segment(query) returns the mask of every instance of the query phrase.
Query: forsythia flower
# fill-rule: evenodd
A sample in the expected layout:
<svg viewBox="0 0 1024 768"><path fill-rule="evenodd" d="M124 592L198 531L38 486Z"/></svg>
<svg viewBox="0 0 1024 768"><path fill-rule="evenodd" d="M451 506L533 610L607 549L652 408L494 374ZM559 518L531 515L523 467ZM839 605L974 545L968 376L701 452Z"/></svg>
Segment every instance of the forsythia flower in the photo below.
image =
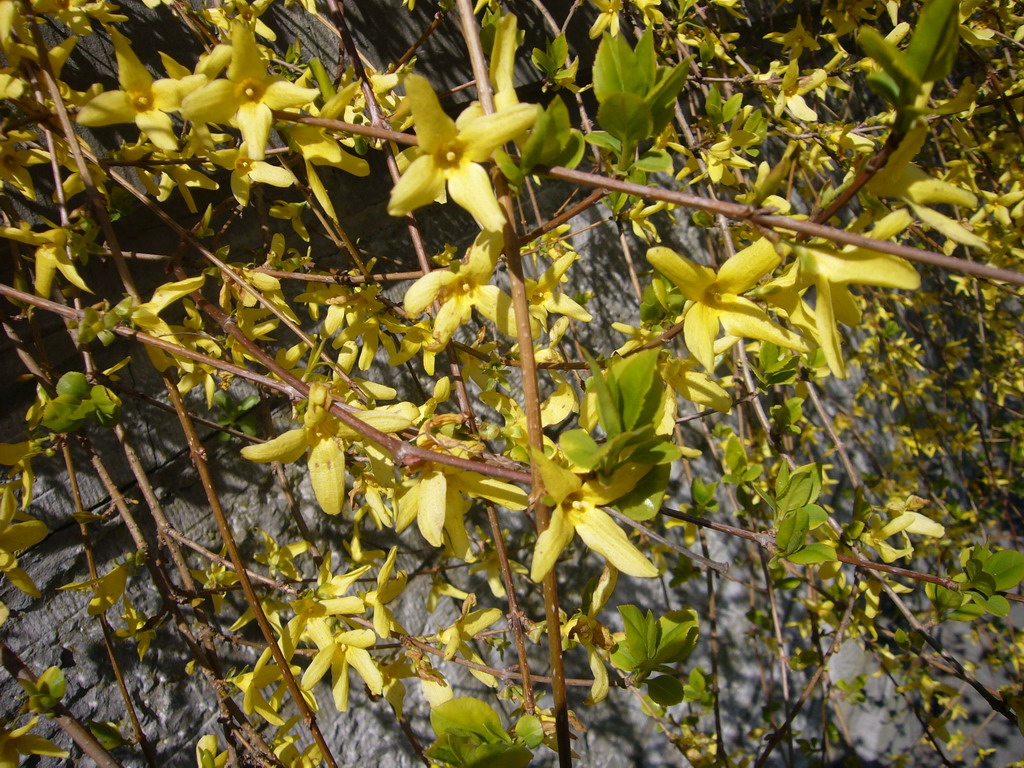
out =
<svg viewBox="0 0 1024 768"><path fill-rule="evenodd" d="M465 261L457 263L449 270L435 270L418 279L406 292L404 306L410 317L419 316L435 299L442 302L435 319L433 330L437 348L445 347L457 328L469 320L474 307L507 335L515 335L515 321L510 297L497 287L488 284L502 250L502 237L499 232L485 231L480 234L468 250Z"/></svg>
<svg viewBox="0 0 1024 768"><path fill-rule="evenodd" d="M622 481L608 487L593 480L584 483L577 475L558 465L539 452L534 452L533 457L537 463L544 481L545 491L553 498L551 519L548 528L537 537L531 569L531 579L539 583L553 567L559 555L572 540L574 533L578 533L588 547L604 557L612 565L621 572L638 577L655 578L659 571L629 540L626 534L600 506L622 496L624 491L622 484L638 481L637 477L623 475Z"/></svg>
<svg viewBox="0 0 1024 768"><path fill-rule="evenodd" d="M619 13L622 9L622 0L591 0L600 13L588 33L591 38L598 38L606 29L612 37L616 37L619 33L620 24Z"/></svg>
<svg viewBox="0 0 1024 768"><path fill-rule="evenodd" d="M762 308L740 295L754 287L760 278L777 265L780 259L768 239L763 238L734 255L723 264L718 273L708 267L697 264L667 248L659 246L650 249L647 255L648 261L675 284L691 303L684 313L684 336L687 347L696 359L710 372L714 367L714 343L721 325L729 335L766 341L800 351L807 351L806 345L800 337L773 322Z"/></svg>
<svg viewBox="0 0 1024 768"><path fill-rule="evenodd" d="M798 258L785 274L765 285L761 291L769 302L781 308L795 325L807 329L818 343L833 374L839 378L846 378L847 370L841 352L841 338L837 325L839 321L854 328L860 323L861 311L849 289L849 284L862 284L916 291L920 286L920 277L910 263L898 257L852 246L839 250L823 245L809 245L796 248ZM872 238L883 240L890 239L908 226L912 220L908 211L900 210L883 217L869 234ZM816 288L813 311L800 296L811 284Z"/></svg>
<svg viewBox="0 0 1024 768"><path fill-rule="evenodd" d="M247 446L241 452L243 457L251 461L262 463L277 461L293 463L309 450L308 464L311 482L317 500L326 514L335 515L341 512L345 491L345 441L362 439L359 434L329 414L332 399L328 386L320 381L310 386L309 406L304 417L304 427L290 430L265 443ZM398 432L412 424L410 409L396 406L392 408L357 412L358 417L383 432Z"/></svg>
<svg viewBox="0 0 1024 768"><path fill-rule="evenodd" d="M101 93L86 103L77 116L77 122L86 126L100 126L132 122L159 148L165 150L177 150L178 146L171 119L167 113L178 109L183 93L204 83L206 79L200 75L187 76L181 80L166 78L155 81L132 50L127 39L115 29L110 30L117 60L121 89Z"/></svg>
<svg viewBox="0 0 1024 768"><path fill-rule="evenodd" d="M217 150L210 153L211 159L219 165L231 171L230 184L234 196L240 205L244 207L248 204L252 181L263 183L282 188L290 187L295 181L294 175L287 168L260 160L255 160L247 151L247 143L243 142L240 148Z"/></svg>
<svg viewBox="0 0 1024 768"><path fill-rule="evenodd" d="M317 89L304 88L282 78L267 74L267 63L261 55L252 31L244 26L236 25L232 33L231 59L227 71L227 79L217 79L186 96L181 103L181 114L185 119L202 123L232 123L238 127L246 144L249 158L262 161L273 120L272 111L306 105L320 93Z"/></svg>
<svg viewBox="0 0 1024 768"><path fill-rule="evenodd" d="M505 221L486 170L480 163L486 162L498 147L518 137L532 126L537 116L537 105L518 104L489 115L479 116L478 112L468 110L455 122L443 112L436 95L426 78L410 74L404 82L414 119L421 153L410 165L392 190L387 212L393 216L402 216L437 199L447 189L453 200L468 211L485 231L501 231Z"/></svg>

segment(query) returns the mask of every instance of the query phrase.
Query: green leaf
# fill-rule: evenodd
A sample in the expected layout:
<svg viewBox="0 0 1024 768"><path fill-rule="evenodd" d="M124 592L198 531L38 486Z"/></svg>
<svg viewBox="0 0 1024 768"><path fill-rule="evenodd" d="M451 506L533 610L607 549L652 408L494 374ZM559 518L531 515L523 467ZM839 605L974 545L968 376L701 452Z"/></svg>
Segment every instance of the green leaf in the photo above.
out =
<svg viewBox="0 0 1024 768"><path fill-rule="evenodd" d="M717 488L717 482L705 483L699 478L695 476L691 482L691 498L694 506L703 508L708 506L713 502Z"/></svg>
<svg viewBox="0 0 1024 768"><path fill-rule="evenodd" d="M865 52L879 64L883 70L893 81L898 91L897 104L903 105L912 103L920 91L921 80L910 66L906 56L875 29L866 26L861 28L858 34L858 41Z"/></svg>
<svg viewBox="0 0 1024 768"><path fill-rule="evenodd" d="M611 94L602 102L598 110L597 118L600 126L611 134L621 142L625 151L650 136L653 130L653 123L650 110L642 97L632 93L621 92Z"/></svg>
<svg viewBox="0 0 1024 768"><path fill-rule="evenodd" d="M493 727L503 732L499 716L488 704L470 697L457 697L441 704L431 710L430 717L431 725L436 735L440 736L453 731L461 731L477 735L486 741L493 741Z"/></svg>
<svg viewBox="0 0 1024 768"><path fill-rule="evenodd" d="M634 489L616 501L615 506L624 514L634 520L643 521L648 520L656 516L662 505L666 489L670 478L671 468L670 464L661 464L651 469L637 484Z"/></svg>
<svg viewBox="0 0 1024 768"><path fill-rule="evenodd" d="M898 105L900 102L900 89L896 82L890 75L883 71L870 72L866 77L866 81L868 85L874 92L893 105Z"/></svg>
<svg viewBox="0 0 1024 768"><path fill-rule="evenodd" d="M915 26L914 34L906 53L907 64L916 74L922 82L931 82L944 79L951 71L955 62L959 41L959 0L927 0Z"/></svg>
<svg viewBox="0 0 1024 768"><path fill-rule="evenodd" d="M593 74L594 93L600 104L612 94L622 92L631 93L641 97L647 94L654 73L639 65L636 56L623 36L613 37L605 35L599 47L594 61Z"/></svg>
<svg viewBox="0 0 1024 768"><path fill-rule="evenodd" d="M662 392L656 371L660 350L652 349L631 356L616 362L611 368L608 375L609 383L615 390L618 409L621 415L624 429L630 430L647 424L654 418L661 402Z"/></svg>
<svg viewBox="0 0 1024 768"><path fill-rule="evenodd" d="M817 465L810 465L800 469L788 476L787 481L781 484L779 481L785 476L780 472L776 485L776 496L779 514L803 507L815 501L820 493L821 485L820 474Z"/></svg>
<svg viewBox="0 0 1024 768"><path fill-rule="evenodd" d="M730 122L738 112L742 105L743 96L742 93L735 93L722 107L722 123Z"/></svg>
<svg viewBox="0 0 1024 768"><path fill-rule="evenodd" d="M675 676L667 675L661 675L646 681L648 695L659 705L667 707L680 703L684 697L684 686Z"/></svg>
<svg viewBox="0 0 1024 768"><path fill-rule="evenodd" d="M631 169L637 169L649 173L670 173L673 169L672 158L666 151L657 149L652 149L645 152L632 164Z"/></svg>
<svg viewBox="0 0 1024 768"><path fill-rule="evenodd" d="M623 620L625 635L625 647L620 643L620 649L624 651L624 656L628 666L623 666L616 662L622 668L628 671L634 670L638 665L649 657L647 639L649 613L647 618L636 605L628 604L616 606Z"/></svg>
<svg viewBox="0 0 1024 768"><path fill-rule="evenodd" d="M931 600L936 609L940 614L952 610L959 608L964 602L964 595L957 591L948 589L940 585L926 584L925 589L926 593Z"/></svg>
<svg viewBox="0 0 1024 768"><path fill-rule="evenodd" d="M525 715L516 724L515 728L516 736L523 741L526 746L532 749L538 747L543 741L544 733L541 721L535 715Z"/></svg>
<svg viewBox="0 0 1024 768"><path fill-rule="evenodd" d="M61 377L57 384L56 389L58 395L66 395L77 400L85 399L89 394L89 385L85 375L80 372L68 372Z"/></svg>
<svg viewBox="0 0 1024 768"><path fill-rule="evenodd" d="M976 603L966 603L959 608L948 615L948 619L959 621L972 621L984 615L985 609L983 606Z"/></svg>
<svg viewBox="0 0 1024 768"><path fill-rule="evenodd" d="M622 154L622 145L620 141L606 131L595 131L585 136L585 141L602 149L604 149L616 155Z"/></svg>
<svg viewBox="0 0 1024 768"><path fill-rule="evenodd" d="M778 526L776 536L776 543L783 555L789 555L802 547L809 529L809 516L807 511L803 509L797 509L782 519Z"/></svg>
<svg viewBox="0 0 1024 768"><path fill-rule="evenodd" d="M723 119L721 95L716 85L712 85L706 97L705 106L705 111L709 119L713 125L718 126L724 122Z"/></svg>
<svg viewBox="0 0 1024 768"><path fill-rule="evenodd" d="M834 545L824 542L817 542L808 545L788 555L787 558L790 562L801 565L806 565L827 562L833 562L837 559Z"/></svg>
<svg viewBox="0 0 1024 768"><path fill-rule="evenodd" d="M606 434L610 437L624 431L614 399L603 374L596 361L587 351L582 350L592 374L590 381L590 386L594 387L597 398L599 421Z"/></svg>
<svg viewBox="0 0 1024 768"><path fill-rule="evenodd" d="M634 53L634 60L642 86L642 90L636 92L645 97L654 85L657 72L657 61L652 30L647 29L637 43Z"/></svg>
<svg viewBox="0 0 1024 768"><path fill-rule="evenodd" d="M94 385L91 390L90 401L92 409L91 415L100 427L112 428L117 424L120 415L121 401L110 389L100 385Z"/></svg>
<svg viewBox="0 0 1024 768"><path fill-rule="evenodd" d="M699 632L698 618L696 612L691 609L671 611L657 620L659 634L657 645L657 649L652 659L660 664L670 664L685 660L695 648Z"/></svg>
<svg viewBox="0 0 1024 768"><path fill-rule="evenodd" d="M49 695L56 701L62 699L66 691L66 680L61 669L55 666L51 666L44 671L39 677L37 682L39 689L45 689Z"/></svg>
<svg viewBox="0 0 1024 768"><path fill-rule="evenodd" d="M84 423L85 418L76 415L81 405L80 400L70 395L61 395L46 404L43 412L42 425L53 432L62 433L69 433L79 428Z"/></svg>
<svg viewBox="0 0 1024 768"><path fill-rule="evenodd" d="M89 721L88 726L89 730L105 749L110 750L126 745L127 743L120 731L118 724L113 721ZM211 754L209 764L213 765L213 757ZM210 754L204 750L203 751L206 755Z"/></svg>
<svg viewBox="0 0 1024 768"><path fill-rule="evenodd" d="M512 185L517 187L522 184L525 178L525 174L515 163L503 148L499 148L494 151L493 158L500 171L508 180Z"/></svg>
<svg viewBox="0 0 1024 768"><path fill-rule="evenodd" d="M687 60L669 70L661 69L657 84L646 96L646 100L650 109L655 133L659 133L673 116L677 96L685 85L688 74Z"/></svg>
<svg viewBox="0 0 1024 768"><path fill-rule="evenodd" d="M538 110L538 117L530 134L529 138L523 146L520 164L521 170L527 174L542 158L549 145L553 154L558 151L558 137L555 122L549 110ZM562 103L559 98L551 104Z"/></svg>
<svg viewBox="0 0 1024 768"><path fill-rule="evenodd" d="M531 59L538 70L547 75L553 75L558 66L553 59L548 53L537 48L534 48L531 53Z"/></svg>
<svg viewBox="0 0 1024 768"><path fill-rule="evenodd" d="M560 447L569 459L574 464L585 470L591 470L600 460L604 453L603 449L588 432L582 429L575 429L563 433L559 439Z"/></svg>
<svg viewBox="0 0 1024 768"><path fill-rule="evenodd" d="M1002 550L990 556L984 563L984 571L993 577L996 591L1005 591L1015 588L1024 578L1024 554L1011 550Z"/></svg>
<svg viewBox="0 0 1024 768"><path fill-rule="evenodd" d="M552 160L552 164L566 167L571 169L576 167L580 163L585 149L586 143L581 132L572 128L561 153Z"/></svg>
<svg viewBox="0 0 1024 768"><path fill-rule="evenodd" d="M684 695L687 700L696 701L700 699L705 693L707 689L706 680L705 676L699 667L695 667L690 671L688 682L684 688Z"/></svg>
<svg viewBox="0 0 1024 768"><path fill-rule="evenodd" d="M993 595L983 600L978 600L978 603L984 606L987 611L999 617L1005 617L1009 615L1010 606L1008 601L1003 595Z"/></svg>

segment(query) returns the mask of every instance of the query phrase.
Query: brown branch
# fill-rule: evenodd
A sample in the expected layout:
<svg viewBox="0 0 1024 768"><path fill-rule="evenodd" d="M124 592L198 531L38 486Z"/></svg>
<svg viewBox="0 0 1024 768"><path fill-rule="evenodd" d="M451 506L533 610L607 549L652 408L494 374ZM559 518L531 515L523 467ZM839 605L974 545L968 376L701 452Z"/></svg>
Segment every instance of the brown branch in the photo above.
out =
<svg viewBox="0 0 1024 768"><path fill-rule="evenodd" d="M797 701L787 714L785 722L771 736L757 760L754 768L762 768L773 750L790 731L792 722L800 711L810 696L827 667L828 660L838 650L840 643L852 616L858 592L858 582L856 578L851 586L850 596L843 616L833 635L830 645L811 679L804 688Z"/></svg>
<svg viewBox="0 0 1024 768"><path fill-rule="evenodd" d="M952 271L1024 286L1024 274L942 254L880 240L809 221L768 213L763 209L756 209L740 204L714 200L692 194L642 185L562 167L537 167L537 171L553 178L640 197L646 199L663 201L684 207L723 215L734 220L744 221L774 229L780 229L898 256L911 261L928 264Z"/></svg>
<svg viewBox="0 0 1024 768"><path fill-rule="evenodd" d="M517 483L527 484L531 483L531 475L523 471L434 451L403 441L370 426L355 415L354 410L334 400L329 409L342 423L379 444L392 455L396 463L411 467L433 462ZM193 360L283 394L295 403L308 397L308 385L293 374L272 362L268 363L283 380L278 380L180 346L156 337L117 325L112 332L124 337L187 359ZM69 319L80 320L85 313L0 283L0 295L5 297L41 308ZM253 344L251 349L260 349Z"/></svg>
<svg viewBox="0 0 1024 768"><path fill-rule="evenodd" d="M252 584L220 501L206 458L206 454L176 387L170 386L168 390L173 404L178 411L180 423L185 434L193 464L197 471L216 523L233 564L248 605L251 610L297 709L311 734L328 768L337 768L337 763L319 727L315 714L306 700L274 633Z"/></svg>
<svg viewBox="0 0 1024 768"><path fill-rule="evenodd" d="M1024 274L968 260L876 239L819 223L770 213L766 210L678 191L642 185L592 173L555 166L538 166L535 171L556 179L592 187L607 192L620 192L645 199L662 201L690 209L701 210L772 229L778 229L894 255L916 262L939 267L951 271L1024 286ZM275 113L276 118L298 122L319 121L312 124L333 128L354 134L383 138L410 146L418 145L416 137L409 134L348 123Z"/></svg>

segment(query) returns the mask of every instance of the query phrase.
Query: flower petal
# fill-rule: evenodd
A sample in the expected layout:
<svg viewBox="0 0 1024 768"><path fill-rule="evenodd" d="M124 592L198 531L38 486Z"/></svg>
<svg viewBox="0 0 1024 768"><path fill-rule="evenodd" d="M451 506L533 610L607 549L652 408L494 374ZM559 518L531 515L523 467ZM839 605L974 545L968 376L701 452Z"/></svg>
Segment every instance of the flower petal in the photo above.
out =
<svg viewBox="0 0 1024 768"><path fill-rule="evenodd" d="M158 110L151 110L138 113L135 118L135 123L144 134L158 147L165 150L174 151L178 150L178 143L170 116Z"/></svg>
<svg viewBox="0 0 1024 768"><path fill-rule="evenodd" d="M700 265L664 246L657 246L648 250L647 259L659 272L671 280L680 290L685 297L692 301L699 301L703 298L706 288L715 281L715 272L707 267Z"/></svg>
<svg viewBox="0 0 1024 768"><path fill-rule="evenodd" d="M119 76L119 83L126 92L148 92L153 81L152 76L131 49L128 39L115 28L111 27L110 32L118 64Z"/></svg>
<svg viewBox="0 0 1024 768"><path fill-rule="evenodd" d="M419 484L419 491L417 521L420 532L431 545L438 547L442 545L443 541L442 533L444 528L447 504L447 484L444 474L438 471L434 471L425 475Z"/></svg>
<svg viewBox="0 0 1024 768"><path fill-rule="evenodd" d="M324 512L333 516L341 512L345 495L345 455L343 445L333 437L328 437L317 442L310 451L308 465L312 487L317 500Z"/></svg>
<svg viewBox="0 0 1024 768"><path fill-rule="evenodd" d="M434 162L432 155L424 155L414 160L392 189L388 205L388 213L392 216L402 216L418 208L432 203L444 193L444 178Z"/></svg>
<svg viewBox="0 0 1024 768"><path fill-rule="evenodd" d="M264 443L247 446L241 449L241 455L249 461L264 463L275 461L290 463L297 461L307 449L306 430L301 428L288 431Z"/></svg>
<svg viewBox="0 0 1024 768"><path fill-rule="evenodd" d="M246 102L240 106L234 116L234 121L241 133L248 151L248 156L254 160L262 160L265 156L265 150L273 120L270 108L265 104L258 102Z"/></svg>
<svg viewBox="0 0 1024 768"><path fill-rule="evenodd" d="M261 161L255 161L252 165L248 175L251 180L261 183L264 183L279 187L289 187L294 183L295 179L291 172L286 168Z"/></svg>
<svg viewBox="0 0 1024 768"><path fill-rule="evenodd" d="M836 322L832 300L831 285L826 279L819 279L816 284L815 311L815 317L818 335L818 340L830 369L837 378L846 378L847 372L841 350L841 339Z"/></svg>
<svg viewBox="0 0 1024 768"><path fill-rule="evenodd" d="M505 223L505 218L499 205L486 170L478 163L465 163L448 176L448 189L452 199L471 214L482 229L494 232L501 232Z"/></svg>
<svg viewBox="0 0 1024 768"><path fill-rule="evenodd" d="M77 115L76 120L79 124L90 127L97 126L103 126L120 123L135 122L136 114L127 92L118 90L104 92L99 94L84 105Z"/></svg>
<svg viewBox="0 0 1024 768"><path fill-rule="evenodd" d="M763 276L779 264L780 258L773 245L767 238L761 238L749 246L736 253L723 264L718 273L716 283L724 293L741 294L753 287Z"/></svg>
<svg viewBox="0 0 1024 768"><path fill-rule="evenodd" d="M500 111L472 120L459 133L459 137L463 142L467 156L474 162L483 162L489 159L497 148L519 137L533 125L537 118L539 106L532 104L517 104Z"/></svg>
<svg viewBox="0 0 1024 768"><path fill-rule="evenodd" d="M535 546L530 575L531 579L537 583L541 582L554 565L562 551L567 547L573 536L573 527L561 507L559 506L553 510L549 525L538 537Z"/></svg>
<svg viewBox="0 0 1024 768"><path fill-rule="evenodd" d="M799 351L807 351L806 344L799 336L783 328L771 320L766 312L752 302L741 297L731 297L723 306L720 318L726 333L743 338L758 339Z"/></svg>
<svg viewBox="0 0 1024 768"><path fill-rule="evenodd" d="M455 123L443 110L433 89L423 76L409 74L404 82L408 100L415 120L415 127L420 146L426 153L433 153L444 144L454 139L457 134Z"/></svg>
<svg viewBox="0 0 1024 768"><path fill-rule="evenodd" d="M319 89L306 88L289 81L281 79L270 83L264 92L261 100L270 110L280 110L288 108L305 106L312 102L319 94Z"/></svg>
<svg viewBox="0 0 1024 768"><path fill-rule="evenodd" d="M687 348L697 361L709 372L714 371L714 342L719 330L719 311L697 301L690 307L684 318L684 338Z"/></svg>
<svg viewBox="0 0 1024 768"><path fill-rule="evenodd" d="M421 277L407 290L404 300L404 309L410 316L415 317L423 313L444 288L455 281L457 277L449 270L436 270Z"/></svg>
<svg viewBox="0 0 1024 768"><path fill-rule="evenodd" d="M383 677L379 669L372 659L369 653L364 649L350 646L346 653L349 664L358 672L367 686L374 695L381 695L383 688Z"/></svg>
<svg viewBox="0 0 1024 768"><path fill-rule="evenodd" d="M860 248L838 252L822 246L808 247L813 256L814 268L818 273L826 276L830 282L843 284L854 283L909 290L915 290L920 287L920 277L913 266L908 262L896 256Z"/></svg>
<svg viewBox="0 0 1024 768"><path fill-rule="evenodd" d="M608 514L596 507L591 507L579 513L576 530L588 547L604 557L621 572L643 578L655 578L658 574L658 570L629 540L626 534L612 519Z"/></svg>
<svg viewBox="0 0 1024 768"><path fill-rule="evenodd" d="M234 93L234 85L229 81L221 79L213 81L187 95L181 102L181 114L184 119L199 123L227 123L238 109L239 105Z"/></svg>
<svg viewBox="0 0 1024 768"><path fill-rule="evenodd" d="M577 491L583 486L583 482L576 474L561 466L545 456L542 451L535 449L531 451L532 458L542 477L545 492L552 497L554 505L558 505L568 496Z"/></svg>

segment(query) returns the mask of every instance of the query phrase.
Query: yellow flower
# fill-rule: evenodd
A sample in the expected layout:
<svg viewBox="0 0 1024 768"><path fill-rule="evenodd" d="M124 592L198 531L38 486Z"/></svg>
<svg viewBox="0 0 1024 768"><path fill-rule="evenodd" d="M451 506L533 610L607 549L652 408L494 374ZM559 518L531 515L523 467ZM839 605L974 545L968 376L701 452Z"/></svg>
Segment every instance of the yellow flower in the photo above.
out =
<svg viewBox="0 0 1024 768"><path fill-rule="evenodd" d="M338 139L331 136L322 128L316 126L296 124L285 129L286 136L293 147L297 148L303 157L311 189L320 204L332 219L338 220L330 195L313 166L330 165L356 176L367 176L370 172L369 162L345 151ZM350 84L329 99L322 108L311 110L315 116L330 119L341 119L361 85L358 81Z"/></svg>
<svg viewBox="0 0 1024 768"><path fill-rule="evenodd" d="M240 130L251 159L262 161L273 120L272 111L307 105L319 94L318 90L299 86L280 77L267 75L267 63L261 55L252 31L244 26L236 25L233 30L230 61L226 79L217 79L186 96L181 103L181 113L184 118L198 123L231 123Z"/></svg>
<svg viewBox="0 0 1024 768"><path fill-rule="evenodd" d="M502 249L502 236L497 231L483 231L467 251L465 261L456 263L451 269L433 271L418 279L406 292L404 303L405 310L410 317L416 317L426 310L434 300L440 300L441 306L435 318L433 330L436 348L443 348L458 328L469 320L474 306L487 318L496 324L501 332L511 336L515 334L515 319L510 297L497 287L488 284Z"/></svg>
<svg viewBox="0 0 1024 768"><path fill-rule="evenodd" d="M588 33L591 38L600 37L605 30L609 31L611 36L615 37L619 34L620 24L619 13L622 9L622 0L591 0L600 13Z"/></svg>
<svg viewBox="0 0 1024 768"><path fill-rule="evenodd" d="M822 86L827 81L827 72L822 69L815 69L808 75L800 78L798 64L794 58L789 63L786 68L781 85L781 90L775 101L774 111L775 117L780 117L786 109L797 119L806 122L817 122L817 114L807 105L804 95Z"/></svg>
<svg viewBox="0 0 1024 768"><path fill-rule="evenodd" d="M593 318L588 311L565 293L555 291L565 279L564 274L580 255L573 251L568 251L558 257L537 280L527 279L525 287L530 305L530 314L542 324L546 324L549 313L561 314L583 322L588 322Z"/></svg>
<svg viewBox="0 0 1024 768"><path fill-rule="evenodd" d="M841 352L841 338L837 325L838 321L855 328L860 322L861 312L848 286L855 283L908 290L920 288L920 277L910 263L898 257L866 249L849 246L840 251L825 245L812 245L796 247L798 259L785 274L763 286L761 292L769 302L781 308L793 323L808 330L817 341L833 374L845 379L847 371ZM906 228L913 221L906 210L898 210L887 215L877 223L870 233L874 239L888 240ZM802 298L802 294L812 285L816 288L815 305L813 311Z"/></svg>
<svg viewBox="0 0 1024 768"><path fill-rule="evenodd" d="M803 28L802 19L798 16L796 25L793 29L785 33L774 32L765 35L764 39L774 42L782 46L784 54L788 52L794 61L798 58L804 49L812 50L820 50L820 45L813 35L809 33Z"/></svg>
<svg viewBox="0 0 1024 768"><path fill-rule="evenodd" d="M37 246L35 253L35 269L34 289L37 295L45 298L49 297L55 272L59 271L69 282L84 291L91 292L79 274L72 256L68 229L60 228L51 229L44 232L33 232L23 221L19 227L0 227L0 236L28 244Z"/></svg>
<svg viewBox="0 0 1024 768"><path fill-rule="evenodd" d="M21 763L21 756L38 755L59 758L67 758L70 754L65 750L61 749L45 738L28 733L35 727L40 718L34 717L27 724L15 729L10 730L0 727L0 766L13 768Z"/></svg>
<svg viewBox="0 0 1024 768"><path fill-rule="evenodd" d="M467 562L475 561L468 537L464 516L470 505L466 497L487 499L511 510L524 509L527 505L527 495L523 490L508 483L475 473L442 465L434 465L413 482L409 483L405 492L398 500L396 531L401 532L415 520L421 534L432 546L439 547L447 543L454 555Z"/></svg>
<svg viewBox="0 0 1024 768"><path fill-rule="evenodd" d="M209 157L219 165L231 171L230 183L233 194L240 205L244 207L248 203L252 182L266 183L281 188L291 187L295 180L293 174L286 168L255 159L247 151L247 143L243 143L240 148L212 151Z"/></svg>
<svg viewBox="0 0 1024 768"><path fill-rule="evenodd" d="M552 512L549 527L538 536L531 567L531 579L539 583L551 569L576 532L588 547L602 556L619 571L636 577L655 578L659 571L629 540L626 534L601 507L622 496L640 478L634 473L620 473L612 485L606 486L595 480L584 482L575 474L557 464L539 452L534 452L533 457L539 467L547 494L552 498Z"/></svg>
<svg viewBox="0 0 1024 768"><path fill-rule="evenodd" d="M0 179L17 190L26 198L34 201L36 196L31 176L27 167L49 161L49 153L37 148L25 147L22 143L36 139L36 133L29 131L11 131L0 135Z"/></svg>
<svg viewBox="0 0 1024 768"><path fill-rule="evenodd" d="M309 450L308 464L311 483L318 502L326 514L337 515L341 511L345 493L345 440L363 440L356 431L344 425L329 413L332 397L328 386L320 381L310 386L309 406L304 417L304 427L290 430L265 443L244 447L241 452L244 458L259 463L278 461L285 463L295 462ZM380 408L370 411L357 411L358 417L383 432L397 432L410 426L415 415L415 407L404 408L400 405L392 408Z"/></svg>
<svg viewBox="0 0 1024 768"><path fill-rule="evenodd" d="M378 572L376 589L366 593L364 597L365 605L372 607L374 629L378 636L385 639L390 638L394 633L405 634L404 630L387 605L399 595L405 588L407 581L407 575L405 571L399 571L392 576L397 554L397 546L391 548L385 561Z"/></svg>
<svg viewBox="0 0 1024 768"><path fill-rule="evenodd" d="M490 158L495 149L519 136L531 127L537 116L537 105L518 104L485 116L469 109L455 122L443 112L436 95L426 79L416 75L409 75L405 81L407 96L415 120L421 153L409 166L391 192L388 211L393 216L402 216L435 200L447 189L453 200L468 211L485 231L501 232L505 221L486 170L481 164Z"/></svg>
<svg viewBox="0 0 1024 768"><path fill-rule="evenodd" d="M647 255L648 261L660 272L671 280L691 303L684 312L684 339L691 354L709 371L714 370L714 344L721 325L728 335L763 340L803 352L808 349L801 338L772 321L763 309L740 295L754 287L760 278L776 266L780 260L771 243L763 238L730 257L717 273L708 267L698 264L663 246L651 248Z"/></svg>
<svg viewBox="0 0 1024 768"><path fill-rule="evenodd" d="M320 649L301 678L301 688L309 690L330 670L332 678L332 691L336 709L340 712L346 711L348 706L349 680L348 670L351 666L358 672L372 693L378 695L382 693L384 681L381 672L366 649L372 646L376 639L373 631L366 629L343 631L335 635L331 631L326 620L322 618L314 618L307 623L306 632Z"/></svg>
<svg viewBox="0 0 1024 768"><path fill-rule="evenodd" d="M173 151L179 148L169 113L179 108L183 93L200 86L206 79L200 75L192 75L180 80L166 78L155 81L132 50L128 40L114 28L110 30L118 64L120 89L100 93L83 106L76 118L79 124L87 126L100 126L132 122L160 149Z"/></svg>

